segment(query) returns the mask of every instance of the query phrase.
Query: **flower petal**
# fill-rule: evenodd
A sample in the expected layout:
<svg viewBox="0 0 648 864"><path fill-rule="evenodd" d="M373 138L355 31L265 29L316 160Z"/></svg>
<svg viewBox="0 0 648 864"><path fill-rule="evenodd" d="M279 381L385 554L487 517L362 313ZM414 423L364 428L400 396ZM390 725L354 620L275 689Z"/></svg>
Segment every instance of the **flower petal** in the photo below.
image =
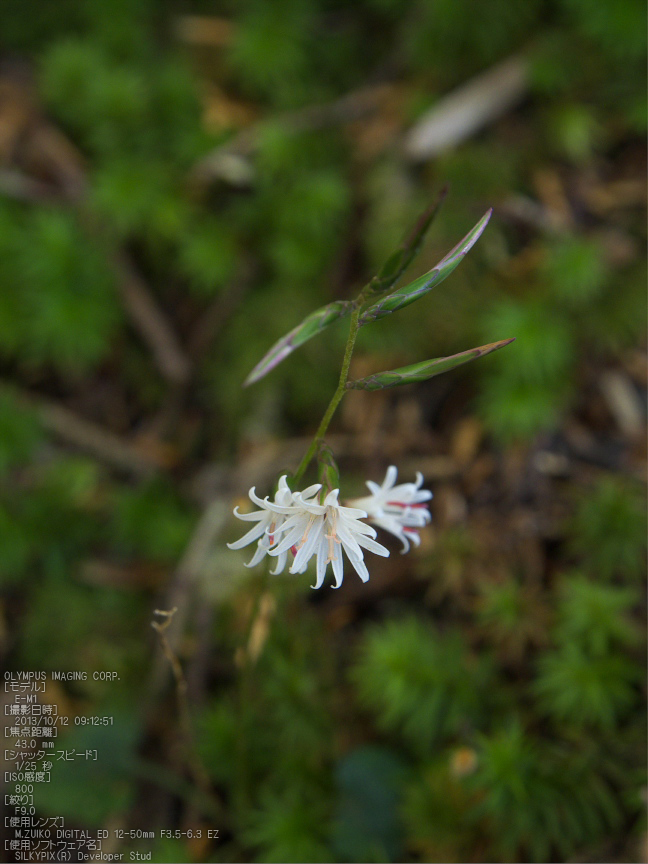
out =
<svg viewBox="0 0 648 864"><path fill-rule="evenodd" d="M267 514L262 510L258 510L247 513L240 513L237 505L233 512L235 516L239 519L246 521L257 521L265 518Z"/></svg>
<svg viewBox="0 0 648 864"><path fill-rule="evenodd" d="M264 534L269 520L269 514L267 514L268 518L266 521L261 521L251 529L237 541L231 543L227 543L228 548L232 550L237 550L242 548L252 542L256 540Z"/></svg>
<svg viewBox="0 0 648 864"><path fill-rule="evenodd" d="M389 557L389 550L374 540L363 536L358 537L358 543L363 547L383 557Z"/></svg>
<svg viewBox="0 0 648 864"><path fill-rule="evenodd" d="M351 558L351 563L363 582L366 583L369 579L369 574L366 566L362 558L359 559Z"/></svg>
<svg viewBox="0 0 648 864"><path fill-rule="evenodd" d="M280 553L277 557L277 563L274 569L270 571L272 575L277 575L283 572L286 563L287 557L287 553Z"/></svg>
<svg viewBox="0 0 648 864"><path fill-rule="evenodd" d="M320 544L317 555L316 584L310 587L317 589L323 586L327 564L327 549L324 544Z"/></svg>
<svg viewBox="0 0 648 864"><path fill-rule="evenodd" d="M398 472L396 466L390 465L387 470L384 482L382 487L384 491L393 487L396 481Z"/></svg>
<svg viewBox="0 0 648 864"><path fill-rule="evenodd" d="M251 568L257 565L265 556L267 552L267 548L263 547L260 542L251 560L243 566Z"/></svg>
<svg viewBox="0 0 648 864"><path fill-rule="evenodd" d="M307 563L315 552L319 544L323 541L322 534L324 523L324 519L320 517L313 524L309 524L304 535L301 540L301 545L298 546L293 566L295 572Z"/></svg>
<svg viewBox="0 0 648 864"><path fill-rule="evenodd" d="M343 581L343 559L341 545L339 544L335 544L334 554L331 562L335 581L335 585L332 587L339 588Z"/></svg>

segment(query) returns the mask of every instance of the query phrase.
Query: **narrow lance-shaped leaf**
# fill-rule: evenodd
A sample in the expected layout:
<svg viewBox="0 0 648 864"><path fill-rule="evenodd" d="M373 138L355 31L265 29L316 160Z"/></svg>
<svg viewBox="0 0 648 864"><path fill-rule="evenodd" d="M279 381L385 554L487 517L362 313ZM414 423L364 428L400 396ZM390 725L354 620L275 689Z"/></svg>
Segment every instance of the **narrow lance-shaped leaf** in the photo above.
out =
<svg viewBox="0 0 648 864"><path fill-rule="evenodd" d="M429 360L397 369L381 372L347 384L348 389L376 390L423 381L448 371L460 365L490 353L513 342L515 337L478 347L448 357Z"/></svg>
<svg viewBox="0 0 648 864"><path fill-rule="evenodd" d="M417 254L428 230L444 201L449 188L445 186L441 191L436 201L422 214L410 235L404 242L402 246L389 257L377 275L373 277L363 292L363 296L367 298L383 294L391 289L401 277Z"/></svg>
<svg viewBox="0 0 648 864"><path fill-rule="evenodd" d="M483 232L492 214L492 207L487 212L464 238L430 271L411 283L398 289L367 308L361 315L359 320L361 325L377 320L402 308L419 299L450 275L477 241Z"/></svg>
<svg viewBox="0 0 648 864"><path fill-rule="evenodd" d="M350 314L353 304L349 301L336 301L310 314L305 320L277 342L255 367L245 380L243 386L247 386L261 379L299 346L340 318ZM391 255L381 270L364 289L363 295L370 296L381 295L390 290L405 271L418 252L424 237L446 196L448 191L446 186L441 191L436 201L422 214L412 232L401 248Z"/></svg>
<svg viewBox="0 0 648 864"><path fill-rule="evenodd" d="M353 306L352 301L334 301L308 315L303 321L287 334L278 340L275 344L257 364L245 380L243 386L247 386L259 380L271 371L297 348L334 322L350 313Z"/></svg>

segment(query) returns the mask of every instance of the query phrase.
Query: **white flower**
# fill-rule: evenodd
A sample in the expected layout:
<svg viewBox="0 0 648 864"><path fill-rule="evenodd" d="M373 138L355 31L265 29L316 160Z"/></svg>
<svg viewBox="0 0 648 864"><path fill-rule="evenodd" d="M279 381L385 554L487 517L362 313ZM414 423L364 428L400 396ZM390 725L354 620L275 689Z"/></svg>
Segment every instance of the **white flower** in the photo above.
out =
<svg viewBox="0 0 648 864"><path fill-rule="evenodd" d="M370 521L399 538L403 544L402 555L409 550L411 541L418 546L421 540L416 529L423 527L429 522L431 517L426 502L433 497L431 492L420 488L423 482L423 475L418 471L416 482L394 485L397 477L397 467L389 466L382 487L370 480L366 483L372 495L350 501L351 505L365 510Z"/></svg>
<svg viewBox="0 0 648 864"><path fill-rule="evenodd" d="M245 566L252 567L259 563L270 550L279 540L277 532L293 506L293 494L288 486L285 475L280 478L277 491L274 498L274 504L267 499L260 499L255 493L255 486L250 489L248 497L262 509L248 513L238 513L238 506L234 510L234 515L238 518L245 521L253 521L258 523L236 542L227 544L229 549L238 550L258 539L257 549L252 558ZM279 557L273 575L283 572L286 560L286 555L282 553Z"/></svg>
<svg viewBox="0 0 648 864"><path fill-rule="evenodd" d="M304 573L312 556L316 556L316 583L312 588L319 588L323 584L328 564L332 564L336 588L341 586L343 578L342 548L364 583L370 578L363 557L362 547L387 558L389 551L375 540L376 532L372 527L360 521L368 515L364 510L341 506L338 502L339 489L335 489L328 493L323 503L319 504L315 497L321 486L317 485L293 494L293 508L285 514L287 519L275 530L283 535L281 541L268 553L284 560L288 550L292 550L295 557L290 569L290 573Z"/></svg>
<svg viewBox="0 0 648 864"><path fill-rule="evenodd" d="M317 497L322 485L317 483L301 492L292 492L287 485L286 476L281 476L273 502L258 497L253 486L249 492L249 497L261 509L248 513L240 513L236 507L234 513L239 519L258 523L236 542L227 544L228 548L237 550L257 540L257 549L246 567L254 567L268 554L278 559L272 575L283 573L289 549L295 557L289 572L294 574L305 572L312 557L316 556L316 584L312 587L319 588L323 584L328 564L332 565L336 589L343 581L343 549L363 583L370 579L363 557L363 548L387 558L389 551L375 540L376 530L361 520L368 514L362 509L341 506L338 501L339 490L335 489L328 493L322 504Z"/></svg>

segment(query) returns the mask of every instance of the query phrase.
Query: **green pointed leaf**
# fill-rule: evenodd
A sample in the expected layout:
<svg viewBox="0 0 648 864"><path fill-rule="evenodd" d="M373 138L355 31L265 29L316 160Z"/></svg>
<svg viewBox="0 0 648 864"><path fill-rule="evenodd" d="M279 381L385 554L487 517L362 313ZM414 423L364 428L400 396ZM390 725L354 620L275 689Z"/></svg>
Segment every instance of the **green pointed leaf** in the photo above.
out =
<svg viewBox="0 0 648 864"><path fill-rule="evenodd" d="M448 371L460 365L490 353L514 341L515 337L478 347L448 357L434 359L404 367L375 374L347 384L347 389L378 390L401 385L423 381Z"/></svg>
<svg viewBox="0 0 648 864"><path fill-rule="evenodd" d="M366 289L366 297L381 295L390 290L406 270L418 252L425 236L445 199L449 188L445 186L441 191L435 202L422 214L410 235L399 249L392 254L385 263L380 271L370 282Z"/></svg>
<svg viewBox="0 0 648 864"><path fill-rule="evenodd" d="M309 315L304 321L279 340L253 369L246 379L243 386L247 386L259 380L271 371L300 345L340 318L350 314L353 304L349 301L335 301ZM389 257L378 275L374 277L365 289L367 296L381 295L390 290L402 275L418 252L425 235L436 215L447 194L447 187L443 187L436 201L421 216L411 234L399 249Z"/></svg>
<svg viewBox="0 0 648 864"><path fill-rule="evenodd" d="M303 321L287 334L277 341L250 373L244 382L243 386L247 386L259 380L271 371L297 348L334 322L350 313L354 304L350 301L334 301L310 314Z"/></svg>
<svg viewBox="0 0 648 864"><path fill-rule="evenodd" d="M361 325L377 320L402 308L419 299L450 275L477 241L483 232L492 214L492 207L487 212L472 229L433 269L416 280L398 289L382 299L369 306L361 315L359 320Z"/></svg>

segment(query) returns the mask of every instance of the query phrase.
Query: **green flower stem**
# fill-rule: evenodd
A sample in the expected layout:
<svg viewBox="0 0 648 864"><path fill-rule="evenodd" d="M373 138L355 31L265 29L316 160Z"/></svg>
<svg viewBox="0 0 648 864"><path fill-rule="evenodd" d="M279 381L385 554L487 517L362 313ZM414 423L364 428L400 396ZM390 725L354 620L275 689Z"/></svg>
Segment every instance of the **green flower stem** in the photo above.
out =
<svg viewBox="0 0 648 864"><path fill-rule="evenodd" d="M297 482L301 479L314 456L325 435L331 420L340 402L345 394L351 359L359 327L360 301L359 297L355 302L350 324L349 331L338 386L328 406L315 435L314 439L299 465L292 479Z"/></svg>

